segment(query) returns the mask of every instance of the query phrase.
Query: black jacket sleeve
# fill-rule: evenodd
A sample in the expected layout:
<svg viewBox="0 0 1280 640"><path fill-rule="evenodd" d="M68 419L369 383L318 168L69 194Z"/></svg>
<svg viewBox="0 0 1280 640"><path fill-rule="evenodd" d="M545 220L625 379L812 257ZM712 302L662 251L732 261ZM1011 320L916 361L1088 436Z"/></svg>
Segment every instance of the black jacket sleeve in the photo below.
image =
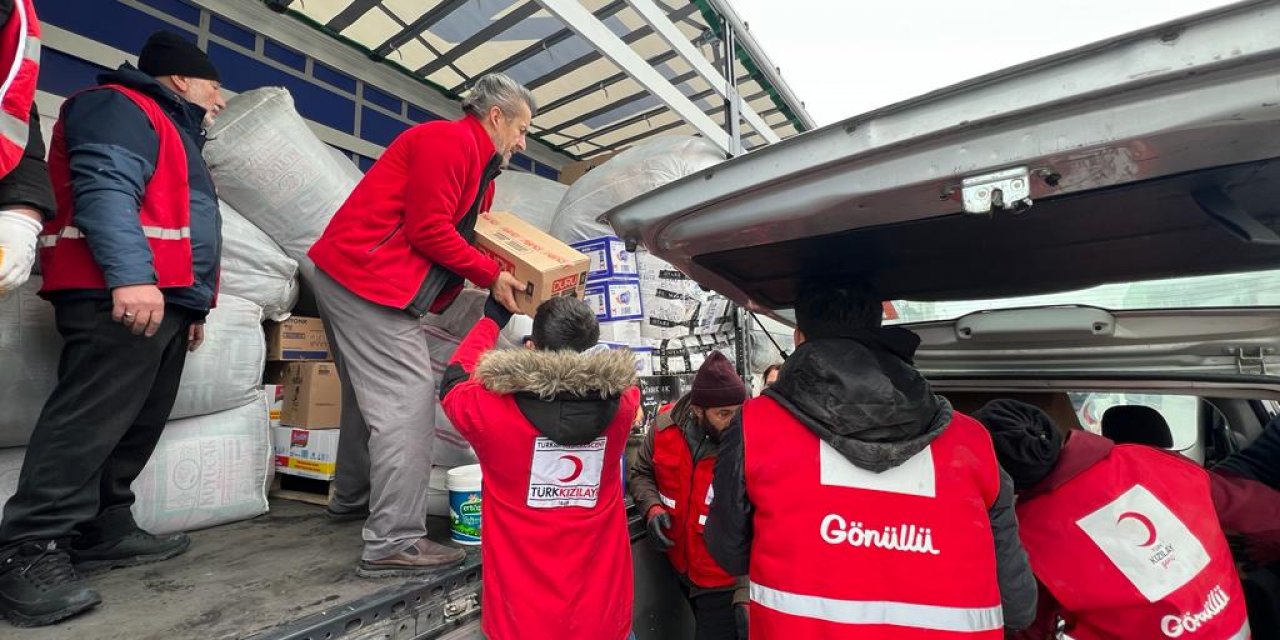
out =
<svg viewBox="0 0 1280 640"><path fill-rule="evenodd" d="M989 510L989 514L995 545L998 579L1001 596L1004 621L1006 630L1015 631L1027 628L1035 620L1037 611L1037 585L1025 551L1020 541L1013 500L1014 492L1012 478L1001 468L1000 473L1000 490L996 500Z"/></svg>
<svg viewBox="0 0 1280 640"><path fill-rule="evenodd" d="M1260 482L1276 490L1280 490L1280 416L1276 416L1264 429L1261 435L1252 443L1242 450L1229 456L1213 469L1214 470Z"/></svg>
<svg viewBox="0 0 1280 640"><path fill-rule="evenodd" d="M705 538L710 554L725 571L732 575L747 575L748 571L753 533L753 507L749 500L745 485L742 425L740 412L722 436L715 468L713 483L714 496L705 530Z"/></svg>
<svg viewBox="0 0 1280 640"><path fill-rule="evenodd" d="M36 106L33 102L30 113L28 140L23 157L12 171L0 179L0 209L18 206L29 206L39 211L45 220L52 219L56 208L47 166L45 159L46 151Z"/></svg>

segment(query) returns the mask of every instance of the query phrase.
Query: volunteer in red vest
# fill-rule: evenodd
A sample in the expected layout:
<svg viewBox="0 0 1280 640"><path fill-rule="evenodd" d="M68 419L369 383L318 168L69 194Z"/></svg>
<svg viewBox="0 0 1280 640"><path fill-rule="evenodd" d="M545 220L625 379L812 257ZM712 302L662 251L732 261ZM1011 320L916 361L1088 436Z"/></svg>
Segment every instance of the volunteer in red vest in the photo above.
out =
<svg viewBox="0 0 1280 640"><path fill-rule="evenodd" d="M599 328L593 311L582 301L569 297L556 297L538 306L533 326L534 349L492 350L511 314L491 297L481 320L459 346L444 375L441 391L445 413L474 449L482 471L482 628L489 640L621 640L631 633L633 588L631 549L623 499L621 459L640 399L632 353L598 345Z"/></svg>
<svg viewBox="0 0 1280 640"><path fill-rule="evenodd" d="M911 364L919 338L902 328L881 328L882 300L866 286L846 281L801 283L795 304L797 349L785 362L776 383L746 405L722 438L713 484L714 496L705 534L710 553L728 573L750 575L750 632L752 640L792 638L857 639L867 638L995 640L1030 623L1035 612L1035 583L1018 539L1011 482L998 466L989 435L975 420L952 409Z"/></svg>
<svg viewBox="0 0 1280 640"><path fill-rule="evenodd" d="M52 217L55 206L45 161L45 147L34 102L40 55L40 24L30 0L0 0L0 72L0 207L0 300L23 285L28 279L37 254L38 237L44 220Z"/></svg>
<svg viewBox="0 0 1280 640"><path fill-rule="evenodd" d="M1182 456L1144 445L1115 444L1099 435L1076 429L1065 435L1040 408L1013 400L996 400L974 414L991 431L999 460L1013 478L1018 495L1017 511L1021 536L1033 569L1042 586L1040 609L1035 624L1019 638L1054 638L1059 617L1066 622L1065 633L1078 640L1115 640L1137 638L1179 638L1201 640L1243 640L1250 637L1244 594L1223 530L1272 543L1280 540L1280 494L1252 480L1214 475Z"/></svg>
<svg viewBox="0 0 1280 640"><path fill-rule="evenodd" d="M364 547L356 571L362 577L419 577L463 562L464 552L427 539L425 499L434 450L437 387L421 317L448 309L466 280L489 289L506 308L515 311L514 292L523 287L494 260L473 246L477 216L488 209L494 195L493 179L525 145L525 135L536 107L530 92L503 74L482 76L462 103L464 116L458 121L433 121L413 127L396 138L355 188L308 254L315 266L304 265L303 275L313 287L342 383L344 403L333 495L327 510L333 520L363 520Z"/></svg>
<svg viewBox="0 0 1280 640"><path fill-rule="evenodd" d="M681 581L681 587L693 610L697 640L735 640L738 636L733 596L739 580L722 569L708 553L702 534L712 495L711 484L720 437L747 398L747 389L728 358L717 351L710 354L695 375L690 392L660 412L640 450L629 480L629 488L633 498L646 518L650 540L665 552Z"/></svg>
<svg viewBox="0 0 1280 640"><path fill-rule="evenodd" d="M53 135L49 164L58 213L45 224L41 235L42 295L53 303L58 331L65 339L56 386L33 430L15 495L6 503L0 531L0 611L14 624L29 626L51 623L96 606L102 598L79 577L79 572L161 561L185 552L190 542L185 534L154 536L138 527L130 512L135 497L129 487L151 456L174 404L187 352L198 348L204 337L203 322L217 295L221 223L213 182L201 155L206 129L223 106L217 69L190 38L161 31L147 40L136 68L127 64L99 78L101 85L71 97L64 104Z"/></svg>

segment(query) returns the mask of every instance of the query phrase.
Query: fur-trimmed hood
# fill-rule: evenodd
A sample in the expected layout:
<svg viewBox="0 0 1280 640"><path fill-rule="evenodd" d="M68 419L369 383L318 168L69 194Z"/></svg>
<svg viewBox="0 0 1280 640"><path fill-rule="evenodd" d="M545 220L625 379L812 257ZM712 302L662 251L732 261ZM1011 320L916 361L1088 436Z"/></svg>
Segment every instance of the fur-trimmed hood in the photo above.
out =
<svg viewBox="0 0 1280 640"><path fill-rule="evenodd" d="M502 395L513 395L520 411L543 434L561 444L572 445L584 444L599 436L615 418L621 395L637 383L634 354L627 350L595 350L584 353L539 351L519 348L490 351L478 363L472 377L488 390Z"/></svg>

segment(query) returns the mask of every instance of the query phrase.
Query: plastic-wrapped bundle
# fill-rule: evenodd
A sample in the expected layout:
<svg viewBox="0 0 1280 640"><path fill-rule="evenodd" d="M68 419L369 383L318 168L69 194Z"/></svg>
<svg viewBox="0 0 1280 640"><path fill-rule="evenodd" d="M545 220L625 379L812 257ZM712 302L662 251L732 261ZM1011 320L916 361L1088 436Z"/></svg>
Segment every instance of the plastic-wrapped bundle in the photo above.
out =
<svg viewBox="0 0 1280 640"><path fill-rule="evenodd" d="M266 318L281 322L288 317L299 296L298 263L284 253L271 237L251 223L227 203L219 202L223 223L223 242L220 293L234 295L262 306Z"/></svg>
<svg viewBox="0 0 1280 640"><path fill-rule="evenodd" d="M525 221L544 231L549 231L562 198L569 189L567 185L527 173L512 171L505 171L495 181L495 194L491 210L512 212Z"/></svg>
<svg viewBox="0 0 1280 640"><path fill-rule="evenodd" d="M212 414L243 406L257 399L266 355L265 339L262 327L262 308L250 301L232 295L220 295L217 307L210 312L206 324L206 340L199 350L187 355L177 397L170 418L175 419Z"/></svg>
<svg viewBox="0 0 1280 640"><path fill-rule="evenodd" d="M628 149L590 171L571 186L561 201L551 227L551 234L567 244L614 234L611 228L595 220L598 216L619 205L661 186L724 161L726 157L715 145L702 138L679 136L660 136Z"/></svg>
<svg viewBox="0 0 1280 640"><path fill-rule="evenodd" d="M46 400L56 384L58 360L63 340L56 329L52 305L37 295L43 280L34 275L27 284L0 301L0 447L25 446Z"/></svg>
<svg viewBox="0 0 1280 640"><path fill-rule="evenodd" d="M260 88L243 93L229 101L227 109L219 116L204 149L204 155L219 189L219 195L247 219L273 239L288 256L300 262L359 181L329 147L318 139L295 109L291 95L283 88Z"/></svg>
<svg viewBox="0 0 1280 640"><path fill-rule="evenodd" d="M268 512L267 494L272 474L272 461L268 423L268 407L261 393L255 401L236 409L211 415L170 422L166 427L152 456L132 487L138 498L131 509L139 526L155 535L207 527L246 519ZM0 449L0 504L6 502L15 491L26 448Z"/></svg>

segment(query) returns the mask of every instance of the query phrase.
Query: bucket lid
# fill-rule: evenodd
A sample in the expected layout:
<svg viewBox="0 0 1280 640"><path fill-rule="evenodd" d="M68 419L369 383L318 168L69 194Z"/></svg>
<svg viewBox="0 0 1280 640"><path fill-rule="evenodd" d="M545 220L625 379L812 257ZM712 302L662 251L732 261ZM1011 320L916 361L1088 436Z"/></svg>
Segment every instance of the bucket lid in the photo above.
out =
<svg viewBox="0 0 1280 640"><path fill-rule="evenodd" d="M448 470L447 474L448 480L452 482L465 481L479 481L482 477L480 465L475 464L456 467Z"/></svg>

